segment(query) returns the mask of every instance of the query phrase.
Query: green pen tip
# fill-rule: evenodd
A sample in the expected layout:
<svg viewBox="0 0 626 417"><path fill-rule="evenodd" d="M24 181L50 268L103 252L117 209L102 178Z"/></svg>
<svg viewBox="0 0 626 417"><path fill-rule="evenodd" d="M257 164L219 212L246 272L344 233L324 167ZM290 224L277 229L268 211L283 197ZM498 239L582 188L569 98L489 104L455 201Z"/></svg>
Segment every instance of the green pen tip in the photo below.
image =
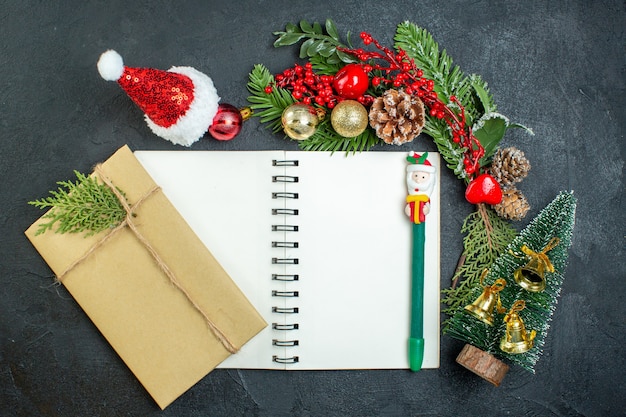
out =
<svg viewBox="0 0 626 417"><path fill-rule="evenodd" d="M417 371L421 370L422 366L423 359L424 353L424 338L409 338L409 363L411 371Z"/></svg>

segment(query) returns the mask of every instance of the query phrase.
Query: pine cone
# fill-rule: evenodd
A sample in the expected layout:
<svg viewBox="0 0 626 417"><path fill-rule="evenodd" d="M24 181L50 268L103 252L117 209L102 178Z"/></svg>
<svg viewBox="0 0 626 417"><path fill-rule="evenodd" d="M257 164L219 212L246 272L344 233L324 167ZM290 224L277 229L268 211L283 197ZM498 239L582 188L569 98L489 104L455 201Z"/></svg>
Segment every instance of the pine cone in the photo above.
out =
<svg viewBox="0 0 626 417"><path fill-rule="evenodd" d="M370 126L375 129L377 136L387 143L398 145L411 141L420 134L425 122L425 114L424 105L420 98L406 93L407 92L390 89L384 92L382 96L375 99L369 112L369 116Z"/></svg>
<svg viewBox="0 0 626 417"><path fill-rule="evenodd" d="M520 150L514 147L508 147L510 148L498 149L494 154L490 170L492 175L503 188L511 187L516 183L522 181L522 179L526 177L531 167L529 162L525 157L523 151Z"/></svg>
<svg viewBox="0 0 626 417"><path fill-rule="evenodd" d="M493 206L494 209L497 215L505 219L516 220L520 220L524 218L531 207L523 193L514 187L506 189L503 189L502 201L498 204Z"/></svg>

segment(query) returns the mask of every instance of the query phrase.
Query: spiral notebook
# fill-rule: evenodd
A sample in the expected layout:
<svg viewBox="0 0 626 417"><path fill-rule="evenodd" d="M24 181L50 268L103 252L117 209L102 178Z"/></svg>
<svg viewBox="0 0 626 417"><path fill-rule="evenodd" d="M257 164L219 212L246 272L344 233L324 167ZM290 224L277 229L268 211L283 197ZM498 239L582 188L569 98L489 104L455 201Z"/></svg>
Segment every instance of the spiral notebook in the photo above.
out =
<svg viewBox="0 0 626 417"><path fill-rule="evenodd" d="M323 369L408 369L407 347L409 334L412 227L404 211L406 195L406 152L366 152L348 156L338 153L287 151L136 151L135 155L200 238L270 325L244 346L241 351L225 360L220 368L304 370ZM437 368L439 364L439 291L440 287L439 262L439 178L431 197L431 210L426 221L424 310L425 368ZM440 168L439 154L429 153L429 160L434 167Z"/></svg>

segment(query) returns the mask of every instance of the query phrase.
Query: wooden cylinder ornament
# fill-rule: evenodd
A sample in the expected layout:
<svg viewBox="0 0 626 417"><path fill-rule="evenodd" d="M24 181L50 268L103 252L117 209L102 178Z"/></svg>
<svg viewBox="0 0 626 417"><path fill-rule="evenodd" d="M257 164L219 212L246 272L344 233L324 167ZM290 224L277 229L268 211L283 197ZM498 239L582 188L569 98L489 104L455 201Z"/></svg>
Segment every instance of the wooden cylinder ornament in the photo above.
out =
<svg viewBox="0 0 626 417"><path fill-rule="evenodd" d="M456 362L479 376L489 382L498 387L501 383L509 369L509 366L492 355L484 351L469 344L466 344L457 357Z"/></svg>

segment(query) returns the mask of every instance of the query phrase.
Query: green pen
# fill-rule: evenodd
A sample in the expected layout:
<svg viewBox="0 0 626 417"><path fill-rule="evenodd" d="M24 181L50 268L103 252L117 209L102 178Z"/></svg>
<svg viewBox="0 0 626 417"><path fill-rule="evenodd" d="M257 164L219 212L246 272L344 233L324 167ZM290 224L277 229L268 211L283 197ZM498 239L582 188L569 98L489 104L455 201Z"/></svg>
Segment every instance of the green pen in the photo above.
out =
<svg viewBox="0 0 626 417"><path fill-rule="evenodd" d="M411 313L408 353L409 357L409 366L412 371L419 371L422 367L424 352L423 321L424 289L424 261L425 239L425 224L426 216L430 210L430 194L434 188L435 178L435 169L427 159L428 153L420 155L412 151L407 158L408 163L406 180L408 193L406 201L405 213L409 216L413 224L412 229Z"/></svg>
<svg viewBox="0 0 626 417"><path fill-rule="evenodd" d="M423 222L418 224L413 224L412 272L411 287L411 316L410 327L409 350L409 358L410 370L415 371L420 370L422 366L424 349L423 326L423 310L424 288L424 258L425 226Z"/></svg>

